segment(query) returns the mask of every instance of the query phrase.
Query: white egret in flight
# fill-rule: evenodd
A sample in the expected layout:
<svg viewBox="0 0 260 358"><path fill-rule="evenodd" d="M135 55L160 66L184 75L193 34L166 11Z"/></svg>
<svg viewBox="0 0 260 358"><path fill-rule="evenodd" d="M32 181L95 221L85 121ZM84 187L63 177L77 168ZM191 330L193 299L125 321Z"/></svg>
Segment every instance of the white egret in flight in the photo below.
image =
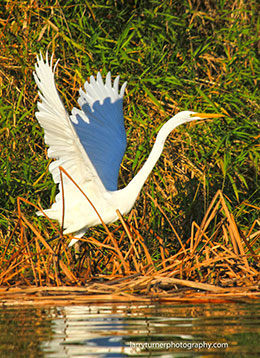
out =
<svg viewBox="0 0 260 358"><path fill-rule="evenodd" d="M44 212L49 218L57 220L64 225L64 234L73 233L75 238L79 238L86 232L87 228L100 224L100 219L96 212L86 198L69 178L63 175L64 200L63 204L61 189L60 166L64 168L79 186L90 200L105 223L112 223L118 219L117 208L122 215L129 213L134 204L141 189L161 154L167 137L173 129L182 124L204 118L220 117L221 115L214 114L196 113L189 111L180 112L166 122L158 132L153 148L146 162L137 174L124 189L118 189L118 177L120 165L126 148L126 137L123 114L123 99L126 81L119 91L119 76L117 76L112 85L110 71L106 76L105 84L99 71L96 78L90 76L90 83L86 82L84 86L85 90L80 89L78 103L81 109L73 108L70 116L66 110L57 91L54 78L56 64L53 68L52 60L48 62L48 53L45 62L41 54L37 58L34 77L39 89L39 97L37 119L45 133L45 143L49 146L48 153L49 158L56 158L48 167L55 183L59 184L59 192L56 196L54 204ZM78 240L72 239L70 245L74 244ZM39 211L37 215L43 215Z"/></svg>

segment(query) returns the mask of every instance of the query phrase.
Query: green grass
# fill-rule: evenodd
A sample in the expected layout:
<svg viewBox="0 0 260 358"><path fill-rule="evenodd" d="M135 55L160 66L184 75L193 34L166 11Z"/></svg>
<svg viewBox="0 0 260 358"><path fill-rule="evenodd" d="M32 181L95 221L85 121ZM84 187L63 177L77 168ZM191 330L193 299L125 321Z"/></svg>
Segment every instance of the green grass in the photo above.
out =
<svg viewBox="0 0 260 358"><path fill-rule="evenodd" d="M120 186L126 185L137 172L148 155L154 142L156 133L162 124L178 111L187 109L196 111L226 113L225 118L194 125L179 127L168 139L162 156L144 188L135 207L140 217L144 215L146 222L168 242L172 245L172 233L164 217L146 193L155 198L183 239L188 237L192 219L200 223L208 205L218 189L222 190L228 199L228 203L242 229L247 230L260 213L255 208L246 206L246 202L259 207L259 156L260 152L259 137L259 7L257 1L219 1L198 6L189 1L104 1L45 1L31 2L10 0L1 8L0 21L1 44L0 65L0 221L2 243L6 240L15 224L17 209L16 198L20 196L48 208L55 196L55 186L47 170L48 160L46 147L43 141L43 132L35 118L37 91L32 75L37 53L55 52L55 59L61 58L56 75L57 83L66 107L70 110L76 103L78 90L89 76L100 70L104 76L110 69L113 76L120 74L122 83L128 81L127 93L124 100L125 121L128 137L128 146L120 177ZM42 218L36 218L34 208L23 206L26 216L43 230L49 230Z"/></svg>

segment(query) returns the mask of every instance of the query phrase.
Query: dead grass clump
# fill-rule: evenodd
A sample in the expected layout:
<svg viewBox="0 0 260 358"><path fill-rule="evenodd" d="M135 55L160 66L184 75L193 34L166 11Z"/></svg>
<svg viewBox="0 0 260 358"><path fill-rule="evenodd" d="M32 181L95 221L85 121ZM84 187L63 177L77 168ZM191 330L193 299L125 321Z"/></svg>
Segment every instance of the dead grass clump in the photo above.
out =
<svg viewBox="0 0 260 358"><path fill-rule="evenodd" d="M138 222L133 210L126 222L117 212L121 223L112 232L106 227L107 235L102 243L92 237L81 240L87 243L86 252L75 259L61 232L51 223L58 237L51 246L48 242L48 234L40 232L25 216L20 208L21 201L34 206L24 199L18 198L18 220L14 230L2 251L0 262L1 271L0 276L0 298L5 303L37 301L52 304L53 301L66 304L74 302L133 301L155 300L166 301L192 301L231 300L244 297L253 298L260 296L259 283L259 246L257 242L260 235L259 221L255 221L249 232L243 232L239 229L222 193L218 191L212 201L200 225L195 222L192 223L191 236L173 256L163 247L163 239L156 235L160 248L160 258L154 259L139 231L143 222ZM172 227L174 236L177 234Z"/></svg>

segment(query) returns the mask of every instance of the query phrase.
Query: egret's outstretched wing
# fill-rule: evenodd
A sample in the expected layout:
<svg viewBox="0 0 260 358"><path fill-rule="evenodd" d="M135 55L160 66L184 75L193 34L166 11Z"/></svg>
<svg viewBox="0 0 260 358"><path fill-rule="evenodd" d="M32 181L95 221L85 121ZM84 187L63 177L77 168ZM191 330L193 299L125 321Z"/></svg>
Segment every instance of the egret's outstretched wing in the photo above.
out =
<svg viewBox="0 0 260 358"><path fill-rule="evenodd" d="M56 88L54 78L54 73L56 65L52 69L52 58L49 64L48 57L46 53L46 63L41 55L37 57L37 63L35 69L34 77L39 89L39 96L42 102L38 102L38 110L36 116L45 133L45 142L49 147L48 152L48 156L57 160L51 163L49 169L53 177L55 183L60 183L60 179L59 166L62 166L73 178L79 185L83 185L91 181L92 187L98 190L105 190L96 170L83 147L66 110L61 100ZM60 194L58 194L56 200L60 200ZM69 183L68 179L64 178L64 182Z"/></svg>
<svg viewBox="0 0 260 358"><path fill-rule="evenodd" d="M71 118L81 142L84 147L100 178L107 190L117 190L118 175L120 166L126 147L126 137L123 114L123 98L126 82L122 86L120 92L118 91L119 76L115 79L113 87L111 83L111 75L109 71L104 84L100 73L98 73L96 79L91 75L90 82L86 82L84 86L86 91L80 90L80 96L78 102L82 110L73 108Z"/></svg>
<svg viewBox="0 0 260 358"><path fill-rule="evenodd" d="M60 182L59 166L63 167L79 185L86 184L88 180L92 182L91 191L94 183L99 189L116 190L119 169L126 146L126 136L125 132L122 106L124 91L126 84L125 82L118 94L119 75L115 80L112 87L110 73L107 74L105 85L99 72L96 81L91 75L90 83L86 82L84 87L86 91L80 90L79 104L82 110L73 108L71 118L64 107L56 88L54 78L55 65L53 69L52 62L48 62L48 54L45 63L41 54L37 59L36 69L34 76L39 89L39 95L42 102L38 102L38 111L36 116L45 133L45 142L49 146L48 157L58 159L51 164L49 169L52 174L55 184Z"/></svg>

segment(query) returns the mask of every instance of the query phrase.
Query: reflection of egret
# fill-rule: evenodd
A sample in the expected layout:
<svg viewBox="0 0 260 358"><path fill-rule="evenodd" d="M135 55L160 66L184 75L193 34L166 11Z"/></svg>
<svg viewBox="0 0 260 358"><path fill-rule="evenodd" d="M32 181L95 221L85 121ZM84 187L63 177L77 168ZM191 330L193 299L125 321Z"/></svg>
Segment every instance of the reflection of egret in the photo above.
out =
<svg viewBox="0 0 260 358"><path fill-rule="evenodd" d="M96 306L92 304L89 306L85 305L79 306L69 306L61 307L57 310L52 308L47 319L52 319L52 333L41 345L46 357L84 357L88 358L96 356L104 358L110 356L121 357L130 352L130 348L124 339L124 335L128 335L128 327L130 323L126 322L129 315L130 306ZM135 327L144 330L148 330L146 327L147 323L144 319ZM140 309L136 309L138 315L141 315Z"/></svg>
<svg viewBox="0 0 260 358"><path fill-rule="evenodd" d="M117 186L119 169L126 147L126 136L124 124L122 104L126 83L124 83L119 92L119 75L115 80L112 87L110 71L107 75L105 85L99 72L96 79L90 76L90 83L86 82L84 86L86 91L80 90L79 104L81 109L73 108L71 116L66 111L55 86L53 67L46 54L46 63L41 56L37 58L36 72L34 76L39 89L40 102L38 102L38 110L36 116L45 133L45 142L49 146L48 157L57 159L49 167L55 183L59 184L59 192L56 197L56 201L51 208L44 211L50 218L55 219L62 223L63 204L61 190L61 182L59 170L60 165L67 171L88 197L105 223L111 223L119 219L116 212L117 208L122 214L126 214L131 210L142 187L161 154L168 134L175 128L184 123L204 118L220 117L216 114L201 114L188 111L180 112L163 125L157 135L155 143L147 160L141 169L125 188L118 190ZM85 233L88 227L100 224L100 218L83 195L68 178L64 176L64 196L65 200L64 223L64 234L74 233L75 237L79 238ZM78 240L72 240L72 244Z"/></svg>

